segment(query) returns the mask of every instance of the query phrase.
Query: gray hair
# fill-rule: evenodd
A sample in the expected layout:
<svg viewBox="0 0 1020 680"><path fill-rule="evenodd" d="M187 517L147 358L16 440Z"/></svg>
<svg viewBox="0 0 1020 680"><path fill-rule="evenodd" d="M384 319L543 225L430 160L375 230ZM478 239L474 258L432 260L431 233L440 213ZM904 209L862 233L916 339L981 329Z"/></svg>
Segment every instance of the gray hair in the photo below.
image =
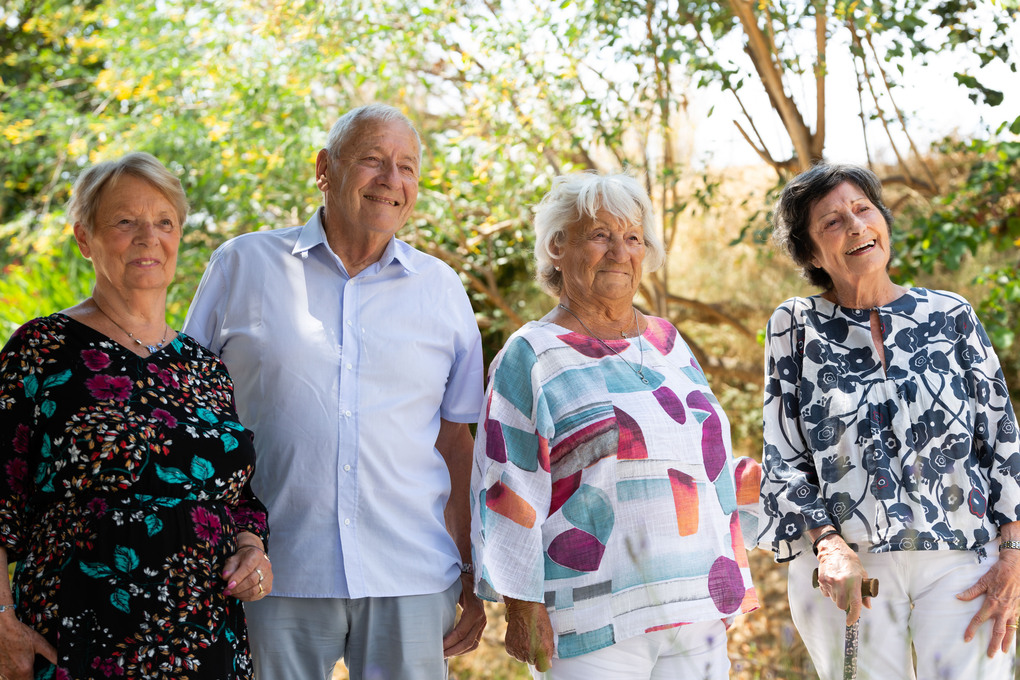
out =
<svg viewBox="0 0 1020 680"><path fill-rule="evenodd" d="M641 224L646 250L644 269L650 272L659 269L665 261L665 250L654 229L654 216L650 198L639 181L624 173L602 175L594 172L582 172L554 178L552 188L538 204L534 222L536 236L535 257L537 264L536 279L543 290L554 296L562 294L563 278L562 272L556 270L551 245L565 243L568 226L583 221L594 220L598 211L603 210L617 218L634 225Z"/></svg>
<svg viewBox="0 0 1020 680"><path fill-rule="evenodd" d="M863 192L868 200L878 209L891 233L893 218L891 210L882 202L882 185L876 174L869 169L862 166L851 164L820 163L787 182L775 206L771 217L773 226L772 239L776 246L787 254L801 270L801 274L808 282L825 290L830 290L834 284L828 273L810 263L815 254L809 232L811 211L815 204L843 183L850 183Z"/></svg>
<svg viewBox="0 0 1020 680"><path fill-rule="evenodd" d="M121 176L126 174L148 182L168 200L177 214L182 229L189 210L189 205L179 179L167 170L163 164L153 156L144 152L131 152L116 160L102 162L85 169L78 177L72 189L72 194L66 208L68 217L72 223L80 223L89 235L93 231L95 216L104 191L109 186L116 183Z"/></svg>
<svg viewBox="0 0 1020 680"><path fill-rule="evenodd" d="M329 133L325 147L330 157L335 159L339 158L340 151L348 142L350 137L360 128L363 123L372 122L400 122L406 125L414 135L418 146L418 161L420 166L422 158L422 144L420 135L414 125L408 117L396 108L385 104L374 103L355 108L340 117L332 127Z"/></svg>

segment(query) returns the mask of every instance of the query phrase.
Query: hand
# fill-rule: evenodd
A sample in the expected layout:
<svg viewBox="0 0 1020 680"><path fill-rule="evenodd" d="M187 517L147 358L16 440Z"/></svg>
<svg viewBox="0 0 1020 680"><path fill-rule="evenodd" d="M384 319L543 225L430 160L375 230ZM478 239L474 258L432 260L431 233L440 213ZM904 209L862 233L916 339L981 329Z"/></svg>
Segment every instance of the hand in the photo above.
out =
<svg viewBox="0 0 1020 680"><path fill-rule="evenodd" d="M473 574L462 574L462 591L459 601L461 609L460 619L450 633L444 637L444 657L463 655L476 649L480 641L487 622L484 608L480 599L473 592Z"/></svg>
<svg viewBox="0 0 1020 680"><path fill-rule="evenodd" d="M272 566L268 556L262 549L260 545L253 543L243 543L238 546L237 551L227 560L222 577L228 583L224 593L233 596L242 601L256 601L271 593L273 580Z"/></svg>
<svg viewBox="0 0 1020 680"><path fill-rule="evenodd" d="M554 647L554 636L548 612L544 603L505 598L507 610L508 623L505 638L506 649L509 655L518 660L534 666L540 672L545 672L550 668Z"/></svg>
<svg viewBox="0 0 1020 680"><path fill-rule="evenodd" d="M842 610L847 611L846 626L851 625L859 619L863 607L871 608L871 597L862 597L861 588L862 582L869 577L857 555L840 536L834 535L820 542L818 546L819 574L819 586L821 593L830 599Z"/></svg>
<svg viewBox="0 0 1020 680"><path fill-rule="evenodd" d="M989 620L993 621L987 654L990 659L1000 650L1007 654L1013 647L1016 634L1016 624L1020 607L1020 550L1002 550L999 554L999 560L974 585L956 596L961 600L970 601L984 593L985 597L980 610L971 620L965 631L964 640L970 642L981 624Z"/></svg>
<svg viewBox="0 0 1020 680"><path fill-rule="evenodd" d="M57 653L55 648L38 632L16 619L12 611L0 613L0 678L7 680L32 680L35 658L37 654L42 656L55 665L57 664Z"/></svg>

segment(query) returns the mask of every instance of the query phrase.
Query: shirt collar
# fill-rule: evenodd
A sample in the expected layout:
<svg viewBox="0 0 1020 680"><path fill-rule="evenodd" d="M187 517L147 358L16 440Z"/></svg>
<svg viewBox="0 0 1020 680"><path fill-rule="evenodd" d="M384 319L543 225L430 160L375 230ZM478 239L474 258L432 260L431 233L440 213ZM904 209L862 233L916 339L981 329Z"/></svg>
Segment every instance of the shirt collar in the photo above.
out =
<svg viewBox="0 0 1020 680"><path fill-rule="evenodd" d="M292 250L293 255L308 257L305 253L319 245L329 248L321 218L322 208L320 207L303 227ZM377 264L379 271L395 261L409 273L414 274L418 273L411 256L412 247L392 236Z"/></svg>

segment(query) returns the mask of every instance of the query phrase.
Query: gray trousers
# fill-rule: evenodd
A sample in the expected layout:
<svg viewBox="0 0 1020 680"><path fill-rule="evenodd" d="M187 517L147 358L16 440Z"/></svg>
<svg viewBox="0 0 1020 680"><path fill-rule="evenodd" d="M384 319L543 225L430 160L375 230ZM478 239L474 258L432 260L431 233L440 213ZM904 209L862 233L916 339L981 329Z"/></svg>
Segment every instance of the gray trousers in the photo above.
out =
<svg viewBox="0 0 1020 680"><path fill-rule="evenodd" d="M429 595L350 599L294 598L270 596L260 601L244 603L256 680L330 680L337 662L343 659L352 680L446 680L448 669L443 653L442 639L454 626L462 581L458 578L445 592Z"/></svg>

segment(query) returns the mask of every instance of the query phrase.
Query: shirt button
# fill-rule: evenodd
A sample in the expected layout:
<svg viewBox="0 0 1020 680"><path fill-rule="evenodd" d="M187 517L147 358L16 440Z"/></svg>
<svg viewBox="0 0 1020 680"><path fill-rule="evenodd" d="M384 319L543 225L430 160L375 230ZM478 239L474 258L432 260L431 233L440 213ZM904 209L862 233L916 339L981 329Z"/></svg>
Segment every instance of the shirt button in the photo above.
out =
<svg viewBox="0 0 1020 680"><path fill-rule="evenodd" d="M344 471L350 471L351 467L349 464L345 464L343 467Z"/></svg>
<svg viewBox="0 0 1020 680"><path fill-rule="evenodd" d="M350 370L352 369L352 363L347 363L346 366L347 369Z"/></svg>
<svg viewBox="0 0 1020 680"><path fill-rule="evenodd" d="M344 525L347 526L348 526L351 524L351 520L349 519L345 519L344 521Z"/></svg>
<svg viewBox="0 0 1020 680"><path fill-rule="evenodd" d="M349 410L345 411L345 417L350 417L352 416L352 412Z"/></svg>
<svg viewBox="0 0 1020 680"><path fill-rule="evenodd" d="M346 322L348 326L352 326L353 324L354 323L350 320L349 320Z"/></svg>

